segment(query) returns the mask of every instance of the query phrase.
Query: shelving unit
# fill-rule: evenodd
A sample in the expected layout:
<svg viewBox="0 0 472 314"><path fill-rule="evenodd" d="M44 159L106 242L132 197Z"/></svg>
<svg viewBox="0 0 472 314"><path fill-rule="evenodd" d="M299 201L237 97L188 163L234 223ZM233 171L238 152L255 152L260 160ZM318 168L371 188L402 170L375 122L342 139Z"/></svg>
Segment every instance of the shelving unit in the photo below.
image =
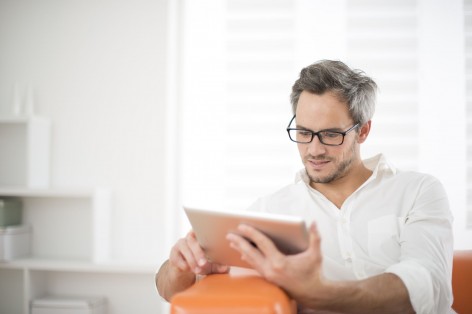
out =
<svg viewBox="0 0 472 314"><path fill-rule="evenodd" d="M88 273L99 272L121 272L126 271L125 267L112 267L110 261L110 241L109 237L110 205L111 193L107 188L84 189L47 189L7 188L0 188L0 196L13 196L22 198L23 206L23 223L32 226L31 245L31 256L27 258L8 262L0 263L0 274L21 281L22 285L16 287L17 291L15 298L3 298L9 294L4 292L8 290L12 281L0 280L0 313L7 309L19 313L29 313L29 304L32 299L50 293L47 281L50 272L84 272Z"/></svg>
<svg viewBox="0 0 472 314"><path fill-rule="evenodd" d="M79 295L104 295L109 303L109 314L139 312L139 309L132 308L126 303L143 304L143 308L150 308L149 304L156 301L155 295L146 295L151 291L147 285L152 283L152 275L155 271L154 266L140 265L130 265L114 261L111 257L111 189L100 187L72 189L50 188L50 140L51 124L48 119L40 117L0 117L0 146L2 150L0 157L0 196L12 196L21 198L23 205L23 223L31 226L31 254L27 257L6 262L0 262L0 313L17 314L30 314L30 302L36 298L52 294ZM125 291L130 293L127 297L123 295Z"/></svg>

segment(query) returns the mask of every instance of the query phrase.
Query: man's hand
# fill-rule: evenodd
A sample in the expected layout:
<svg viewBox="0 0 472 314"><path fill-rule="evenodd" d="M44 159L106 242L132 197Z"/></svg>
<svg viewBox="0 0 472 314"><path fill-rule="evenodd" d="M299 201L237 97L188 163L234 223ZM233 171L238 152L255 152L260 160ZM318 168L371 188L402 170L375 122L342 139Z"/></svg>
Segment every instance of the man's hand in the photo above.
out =
<svg viewBox="0 0 472 314"><path fill-rule="evenodd" d="M159 294L169 302L174 294L186 289L195 283L196 279L196 275L207 275L213 273L225 273L229 272L229 267L225 265L221 265L209 262L206 258L203 250L200 246L193 231L190 231L185 237L178 240L171 250L169 260L163 263L156 276L156 284Z"/></svg>
<svg viewBox="0 0 472 314"><path fill-rule="evenodd" d="M208 261L203 250L199 244L193 231L190 231L185 237L180 239L173 247L171 250L169 261L171 265L183 272L192 272L199 275L205 275L213 273L226 273L230 270L228 266L211 263Z"/></svg>
<svg viewBox="0 0 472 314"><path fill-rule="evenodd" d="M320 247L320 238L315 222L310 226L309 235L309 246L305 251L294 255L285 255L280 252L269 238L259 231L250 226L242 224L238 228L238 234L232 233L227 235L230 245L241 254L241 258L259 272L263 277L281 287L290 295L300 303L304 303L305 299L317 294L317 292L321 293L324 283L321 269L322 261L322 257ZM251 240L256 246L252 245L247 239Z"/></svg>

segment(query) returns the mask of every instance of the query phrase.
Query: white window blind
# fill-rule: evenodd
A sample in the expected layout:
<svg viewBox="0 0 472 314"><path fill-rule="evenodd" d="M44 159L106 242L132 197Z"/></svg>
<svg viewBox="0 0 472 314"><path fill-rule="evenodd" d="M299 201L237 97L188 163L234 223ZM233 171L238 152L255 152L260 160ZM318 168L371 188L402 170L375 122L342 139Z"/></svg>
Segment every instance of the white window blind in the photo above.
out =
<svg viewBox="0 0 472 314"><path fill-rule="evenodd" d="M381 151L400 168L404 169L417 170L418 162L418 102L417 33L416 1L411 0L395 1L360 0L347 1L347 60L350 65L363 70L377 82L379 90L375 114L373 120L371 133L366 143L362 148L363 156L368 157Z"/></svg>
<svg viewBox="0 0 472 314"><path fill-rule="evenodd" d="M227 97L225 154L225 185L224 202L227 207L244 209L258 197L276 190L291 181L298 162L295 148L288 140L285 128L291 117L289 94L294 75L293 70L294 50L295 44L294 37L295 1L285 0L272 1L266 0L227 0L226 20L227 34L226 42L227 64Z"/></svg>
<svg viewBox="0 0 472 314"><path fill-rule="evenodd" d="M226 1L205 1L210 5L202 12L200 7L187 2L186 38L195 44L187 44L185 52L195 64L188 64L184 85L187 89L182 114L184 131L182 144L183 148L183 190L182 195L183 203L196 206L226 209L245 209L258 197L273 191L293 180L295 170L300 167L296 146L289 141L285 129L291 117L289 97L291 86L296 75L294 68L294 36L295 4L289 0L255 0L247 1L230 0ZM195 54L202 47L197 38L202 38L209 43L203 57L197 58ZM219 21L208 22L208 15L219 16ZM207 66L202 65L202 58L209 58ZM208 23L214 23L207 29L198 29ZM211 94L210 98L199 96L202 94ZM196 66L205 70L195 71ZM213 47L218 47L218 56Z"/></svg>

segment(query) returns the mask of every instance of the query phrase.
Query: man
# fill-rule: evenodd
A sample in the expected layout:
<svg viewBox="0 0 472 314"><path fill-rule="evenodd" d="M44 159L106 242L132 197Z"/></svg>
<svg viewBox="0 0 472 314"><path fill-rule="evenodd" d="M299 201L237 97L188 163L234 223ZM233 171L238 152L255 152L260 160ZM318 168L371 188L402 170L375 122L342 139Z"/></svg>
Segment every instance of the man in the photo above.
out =
<svg viewBox="0 0 472 314"><path fill-rule="evenodd" d="M256 202L250 209L301 216L311 224L309 231L309 246L306 251L295 255L283 255L265 235L247 225L240 225L239 234L227 234L231 246L240 253L241 257L265 278L281 287L296 301L303 312L355 313L452 313L451 273L453 248L452 239L452 218L444 189L436 179L428 175L412 172L401 172L390 165L382 155L362 161L360 155L360 146L368 137L375 105L376 83L360 71L352 70L341 62L324 60L304 68L292 89L291 99L294 116L287 129L290 139L297 143L304 168L297 176L296 182ZM179 240L171 251L169 260L164 263L156 276L156 282L160 295L169 300L173 294L194 284L197 275L229 272L229 267L208 262L194 235L191 231L185 238ZM256 248L246 238L255 243Z"/></svg>

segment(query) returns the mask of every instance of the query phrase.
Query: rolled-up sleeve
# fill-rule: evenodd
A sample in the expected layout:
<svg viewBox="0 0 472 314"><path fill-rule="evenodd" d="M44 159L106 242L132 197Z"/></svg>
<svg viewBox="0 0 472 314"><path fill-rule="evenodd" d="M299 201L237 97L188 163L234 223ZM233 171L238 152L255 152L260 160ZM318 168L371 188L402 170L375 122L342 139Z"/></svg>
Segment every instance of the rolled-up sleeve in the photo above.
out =
<svg viewBox="0 0 472 314"><path fill-rule="evenodd" d="M446 194L440 182L430 176L421 183L413 206L408 214L400 235L401 255L400 262L387 268L386 272L393 273L401 279L407 288L412 305L416 313L425 314L450 313L453 298L451 283L453 250L452 219Z"/></svg>

